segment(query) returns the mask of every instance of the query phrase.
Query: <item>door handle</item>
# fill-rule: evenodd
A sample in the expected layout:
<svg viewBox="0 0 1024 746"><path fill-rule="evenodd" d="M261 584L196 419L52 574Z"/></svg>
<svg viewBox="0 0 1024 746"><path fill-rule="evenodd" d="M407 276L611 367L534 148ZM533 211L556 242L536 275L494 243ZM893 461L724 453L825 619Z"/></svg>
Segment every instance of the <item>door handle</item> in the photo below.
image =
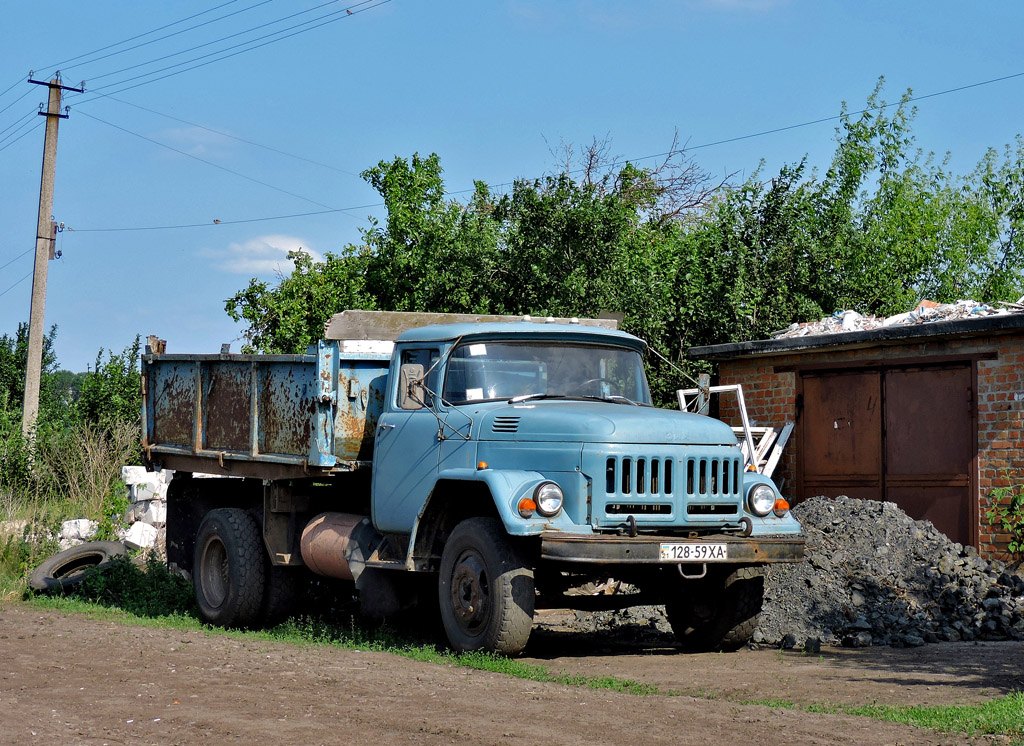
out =
<svg viewBox="0 0 1024 746"><path fill-rule="evenodd" d="M388 424L382 423L378 425L378 429L383 430L387 430L396 428L394 424Z"/></svg>

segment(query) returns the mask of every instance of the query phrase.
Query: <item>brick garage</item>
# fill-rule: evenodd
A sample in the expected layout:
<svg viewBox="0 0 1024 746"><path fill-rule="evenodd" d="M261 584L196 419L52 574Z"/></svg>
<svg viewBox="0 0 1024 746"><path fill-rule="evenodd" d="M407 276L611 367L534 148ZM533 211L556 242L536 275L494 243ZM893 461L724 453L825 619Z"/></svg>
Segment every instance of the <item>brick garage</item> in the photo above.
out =
<svg viewBox="0 0 1024 746"><path fill-rule="evenodd" d="M915 326L691 348L688 356L717 363L719 384L742 383L749 415L754 425L781 426L789 420L797 424L774 478L785 495L794 501L820 494L893 500L913 517L930 519L954 539L976 546L983 555L1005 558L1008 536L999 533L986 519L992 488L1024 483L1024 450L1021 445L1024 417L1024 314L942 322ZM736 426L741 420L733 398L721 396L719 416Z"/></svg>

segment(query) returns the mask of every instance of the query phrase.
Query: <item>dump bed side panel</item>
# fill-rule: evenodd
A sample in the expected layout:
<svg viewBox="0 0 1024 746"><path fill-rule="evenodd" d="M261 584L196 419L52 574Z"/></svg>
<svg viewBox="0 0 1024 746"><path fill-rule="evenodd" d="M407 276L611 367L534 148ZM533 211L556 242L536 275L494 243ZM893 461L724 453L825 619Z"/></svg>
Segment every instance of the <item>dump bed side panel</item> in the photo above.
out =
<svg viewBox="0 0 1024 746"><path fill-rule="evenodd" d="M176 459L210 459L212 473L228 470L258 476L252 464L294 465L297 475L342 468L350 469L370 460L377 418L381 410L389 357L382 354L341 354L338 342L325 342L303 355L161 355L149 353L143 356L144 420L144 445L150 458L158 458L171 467Z"/></svg>

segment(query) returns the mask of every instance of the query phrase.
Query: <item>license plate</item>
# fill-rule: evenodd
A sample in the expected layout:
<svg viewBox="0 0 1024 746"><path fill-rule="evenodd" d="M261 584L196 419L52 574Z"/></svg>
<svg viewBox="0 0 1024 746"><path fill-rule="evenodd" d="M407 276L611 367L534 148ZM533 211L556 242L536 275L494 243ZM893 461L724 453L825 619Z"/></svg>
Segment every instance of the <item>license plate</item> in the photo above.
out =
<svg viewBox="0 0 1024 746"><path fill-rule="evenodd" d="M686 562L715 562L728 560L728 553L727 544L719 543L661 543L660 548L660 560L667 562L679 561Z"/></svg>

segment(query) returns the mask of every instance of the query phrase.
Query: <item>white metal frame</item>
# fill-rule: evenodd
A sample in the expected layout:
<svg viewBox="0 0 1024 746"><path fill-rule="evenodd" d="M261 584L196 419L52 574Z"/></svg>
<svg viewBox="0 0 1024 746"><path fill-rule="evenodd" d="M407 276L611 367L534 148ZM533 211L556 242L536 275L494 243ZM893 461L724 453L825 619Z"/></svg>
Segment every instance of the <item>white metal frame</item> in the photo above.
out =
<svg viewBox="0 0 1024 746"><path fill-rule="evenodd" d="M743 427L733 428L734 432L742 438L741 450L744 456L747 468L752 466L754 470L766 476L771 477L780 459L784 448L794 428L794 422L787 422L777 436L775 427L751 427L741 383L715 386L705 385L695 388L677 390L678 405L682 411L690 411L686 397L695 397L697 413L706 413L710 394L735 393ZM759 436L756 446L754 440L755 433Z"/></svg>

